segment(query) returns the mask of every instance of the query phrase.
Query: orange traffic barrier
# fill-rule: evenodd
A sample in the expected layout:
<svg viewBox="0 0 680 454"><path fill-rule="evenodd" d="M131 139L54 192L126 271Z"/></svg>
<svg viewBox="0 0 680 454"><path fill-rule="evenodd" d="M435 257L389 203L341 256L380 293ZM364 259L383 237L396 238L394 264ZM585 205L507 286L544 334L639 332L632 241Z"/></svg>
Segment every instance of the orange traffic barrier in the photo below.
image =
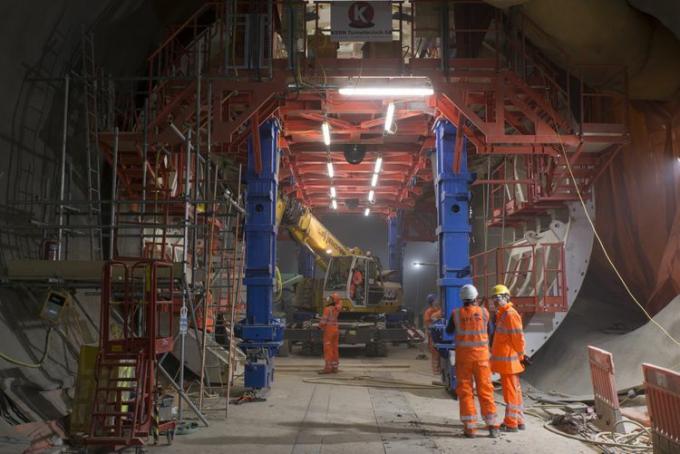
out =
<svg viewBox="0 0 680 454"><path fill-rule="evenodd" d="M593 386L595 410L598 418L597 425L604 430L625 433L625 429L623 424L617 424L622 418L615 380L615 373L613 357L611 353L589 345L588 349L591 374L591 378Z"/></svg>
<svg viewBox="0 0 680 454"><path fill-rule="evenodd" d="M680 373L649 364L643 364L643 373L649 413L651 421L653 450L654 454L671 454L680 452Z"/></svg>

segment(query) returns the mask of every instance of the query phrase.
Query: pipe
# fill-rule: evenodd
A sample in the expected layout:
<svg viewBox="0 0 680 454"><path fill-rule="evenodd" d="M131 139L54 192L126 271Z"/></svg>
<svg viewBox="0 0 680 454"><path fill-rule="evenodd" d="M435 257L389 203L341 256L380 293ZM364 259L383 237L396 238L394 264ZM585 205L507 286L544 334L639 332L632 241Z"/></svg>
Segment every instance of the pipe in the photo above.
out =
<svg viewBox="0 0 680 454"><path fill-rule="evenodd" d="M60 203L59 207L58 224L59 225L57 242L58 246L57 256L58 260L63 260L63 233L64 211L65 182L66 164L66 156L68 129L69 89L70 91L70 78L68 74L64 77L63 129L62 130L62 143L60 161L60 184L59 197Z"/></svg>
<svg viewBox="0 0 680 454"><path fill-rule="evenodd" d="M158 369L164 376L168 381L172 387L176 390L181 398L178 404L178 408L181 408L181 404L182 400L186 401L186 402L189 407L196 415L203 424L207 427L209 427L209 423L205 416L201 412L184 392L175 382L172 376L159 364ZM179 420L181 423L181 416Z"/></svg>

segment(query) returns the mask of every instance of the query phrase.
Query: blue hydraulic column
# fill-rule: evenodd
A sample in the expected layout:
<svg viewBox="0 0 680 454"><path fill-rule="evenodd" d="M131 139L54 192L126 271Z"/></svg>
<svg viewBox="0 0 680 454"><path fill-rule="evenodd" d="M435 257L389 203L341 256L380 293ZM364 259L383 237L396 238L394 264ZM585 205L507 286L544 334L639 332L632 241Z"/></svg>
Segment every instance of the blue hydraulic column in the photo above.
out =
<svg viewBox="0 0 680 454"><path fill-rule="evenodd" d="M457 131L456 127L446 120L440 120L435 124L436 145L436 159L434 163L435 188L438 222L437 230L439 259L438 282L443 313L445 319L432 326L432 333L443 359L442 378L450 391L455 390L455 370L450 364L449 358L455 347L453 337L444 332L445 324L454 309L462 305L459 293L461 286L472 283L470 265L469 247L471 231L469 215L470 187L476 176L468 172L467 163L466 140L463 141L459 173L454 173L454 147Z"/></svg>
<svg viewBox="0 0 680 454"><path fill-rule="evenodd" d="M276 222L276 207L278 184L279 150L277 146L279 129L278 121L272 119L264 123L259 129L262 166L260 174L256 173L255 149L251 136L248 141L248 154L245 233L246 237L246 260L244 284L247 288L247 299L246 318L236 326L236 336L241 339L240 346L247 356L247 362L245 368L245 387L254 390L268 389L273 381L274 357L282 343L284 326L282 322L272 316L272 305L275 276L277 227Z"/></svg>
<svg viewBox="0 0 680 454"><path fill-rule="evenodd" d="M307 278L313 278L315 269L315 258L308 248L304 246L300 246L298 256L298 273Z"/></svg>
<svg viewBox="0 0 680 454"><path fill-rule="evenodd" d="M403 250L404 246L403 239L403 210L398 210L395 214L389 215L388 220L388 269L397 271L398 282L403 283Z"/></svg>

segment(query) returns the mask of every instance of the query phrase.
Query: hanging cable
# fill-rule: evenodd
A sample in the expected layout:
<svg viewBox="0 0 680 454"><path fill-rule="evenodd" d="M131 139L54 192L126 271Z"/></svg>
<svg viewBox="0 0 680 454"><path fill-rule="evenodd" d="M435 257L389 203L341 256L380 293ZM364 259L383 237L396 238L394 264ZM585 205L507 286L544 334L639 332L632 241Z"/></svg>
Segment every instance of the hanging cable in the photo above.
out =
<svg viewBox="0 0 680 454"><path fill-rule="evenodd" d="M50 326L47 330L43 352L41 357L37 363L29 363L13 358L6 354L0 351L0 358L1 358L10 363L21 367L32 368L40 368L43 364L47 356L49 343L51 336L53 328Z"/></svg>
<svg viewBox="0 0 680 454"><path fill-rule="evenodd" d="M633 301L640 309L649 321L654 325L668 338L680 348L680 342L675 338L662 326L653 318L639 301L632 292L628 285L611 258L601 238L589 213L575 177L564 146L561 140L561 137L558 133L557 136L570 178L587 219L597 241L603 252L606 259L625 289L628 294Z"/></svg>

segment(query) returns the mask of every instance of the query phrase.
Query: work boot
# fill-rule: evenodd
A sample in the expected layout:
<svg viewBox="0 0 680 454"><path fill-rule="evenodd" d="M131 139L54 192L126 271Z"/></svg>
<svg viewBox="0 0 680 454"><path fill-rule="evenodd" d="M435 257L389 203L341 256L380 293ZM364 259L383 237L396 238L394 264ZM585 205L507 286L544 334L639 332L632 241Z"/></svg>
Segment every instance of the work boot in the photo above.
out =
<svg viewBox="0 0 680 454"><path fill-rule="evenodd" d="M519 423L518 426L518 430L523 431L527 428L526 427L524 423Z"/></svg>
<svg viewBox="0 0 680 454"><path fill-rule="evenodd" d="M475 433L474 431L470 431L464 430L464 436L467 438L475 438Z"/></svg>
<svg viewBox="0 0 680 454"><path fill-rule="evenodd" d="M518 432L518 427L510 427L505 424L501 424L500 429L501 431L506 432Z"/></svg>
<svg viewBox="0 0 680 454"><path fill-rule="evenodd" d="M335 374L339 373L339 369L337 368L333 368L331 371L331 373Z"/></svg>
<svg viewBox="0 0 680 454"><path fill-rule="evenodd" d="M322 375L327 374L332 374L333 372L333 370L331 369L323 369L318 371L318 374Z"/></svg>
<svg viewBox="0 0 680 454"><path fill-rule="evenodd" d="M489 437L492 438L498 438L499 436L499 428L497 427L490 427L489 430Z"/></svg>

